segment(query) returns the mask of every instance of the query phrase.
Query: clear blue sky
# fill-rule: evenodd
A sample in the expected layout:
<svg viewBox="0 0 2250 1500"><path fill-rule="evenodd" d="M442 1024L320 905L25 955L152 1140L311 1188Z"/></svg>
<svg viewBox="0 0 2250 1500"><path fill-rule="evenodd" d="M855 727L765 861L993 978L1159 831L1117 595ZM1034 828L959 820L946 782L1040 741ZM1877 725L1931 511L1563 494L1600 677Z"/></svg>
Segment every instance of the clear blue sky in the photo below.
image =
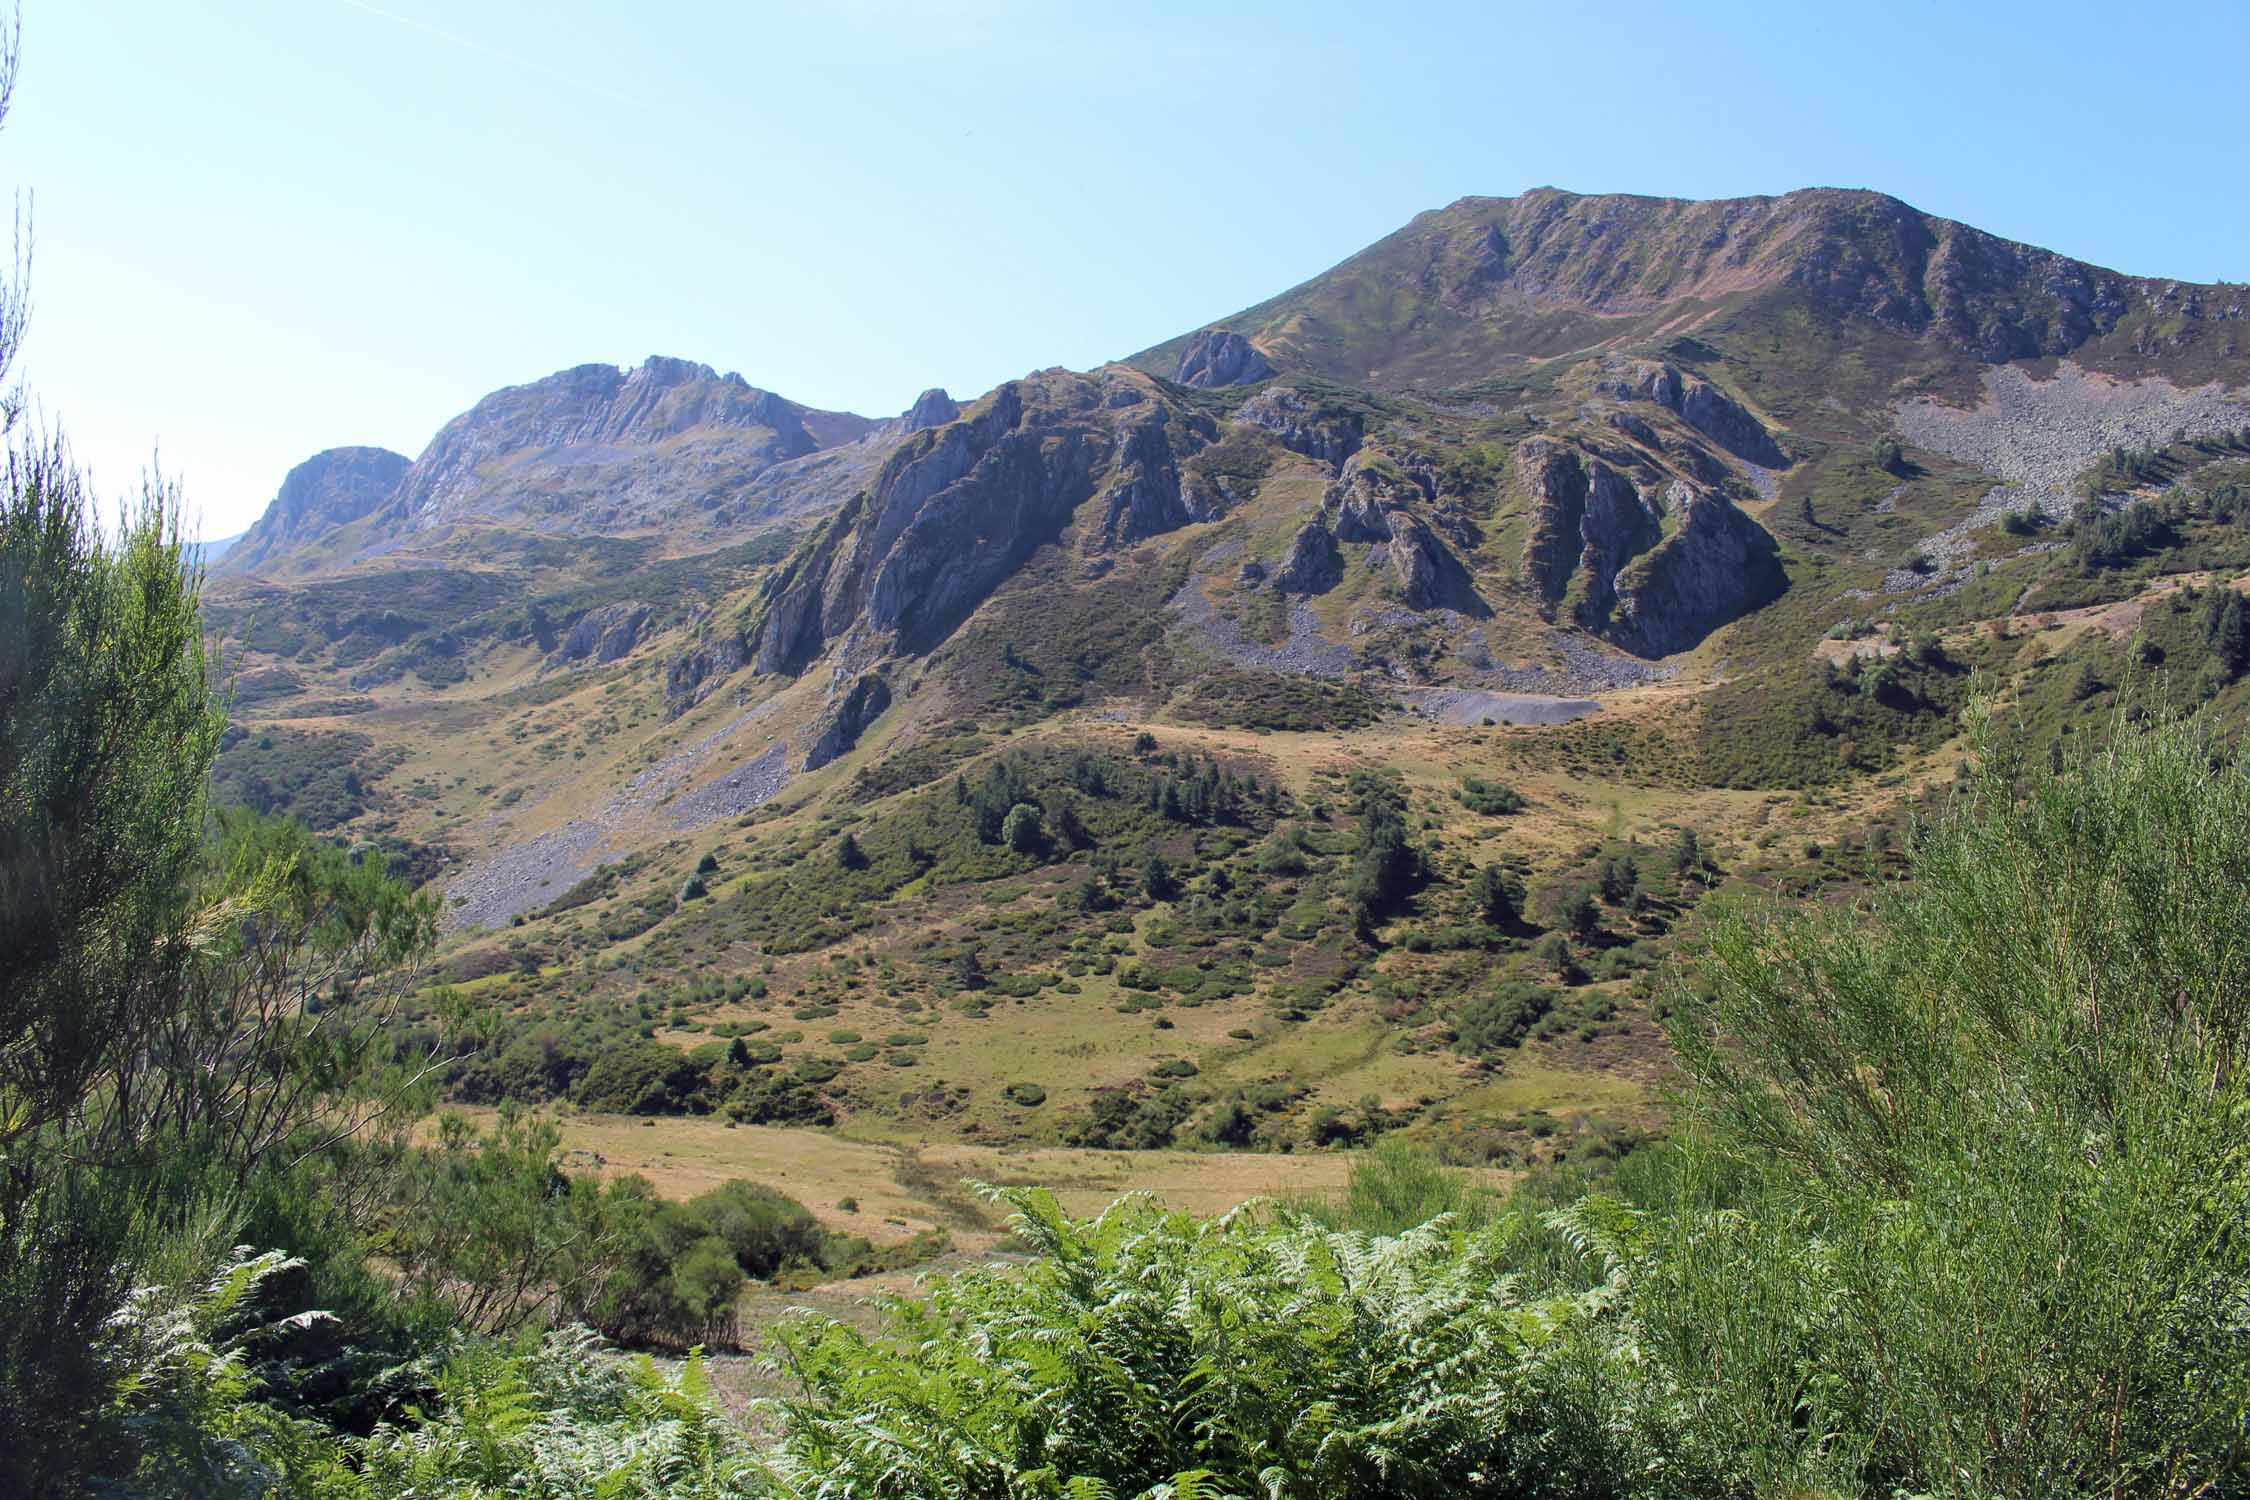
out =
<svg viewBox="0 0 2250 1500"><path fill-rule="evenodd" d="M1926 209L2125 270L2203 280L2249 278L2250 5L1394 4L1249 3L892 5L866 0L26 0L24 76L0 148L0 177L35 193L34 325L23 371L106 489L123 490L158 449L214 536L248 524L292 463L327 445L373 442L416 454L441 422L489 390L578 363L686 355L809 403L888 415L932 383L965 397L1033 367L1098 364L1218 317L1314 274L1430 206L1539 185L1703 197L1837 184L1889 190Z"/></svg>

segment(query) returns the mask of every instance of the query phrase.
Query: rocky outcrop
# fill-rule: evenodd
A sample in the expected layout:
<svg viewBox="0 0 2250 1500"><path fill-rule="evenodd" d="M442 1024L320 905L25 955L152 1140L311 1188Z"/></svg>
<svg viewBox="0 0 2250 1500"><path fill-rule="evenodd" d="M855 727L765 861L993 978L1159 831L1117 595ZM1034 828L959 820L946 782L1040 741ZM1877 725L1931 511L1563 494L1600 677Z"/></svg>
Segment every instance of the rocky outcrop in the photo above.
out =
<svg viewBox="0 0 2250 1500"><path fill-rule="evenodd" d="M1334 519L1330 550L1339 542L1381 544L1405 602L1414 609L1453 609L1481 616L1490 612L1476 592L1466 569L1418 511L1436 500L1436 473L1425 459L1364 448L1351 456L1324 497ZM1320 540L1300 531L1298 543L1317 548Z"/></svg>
<svg viewBox="0 0 2250 1500"><path fill-rule="evenodd" d="M891 705L892 693L887 678L872 672L860 675L815 726L804 756L803 770L812 772L851 750L865 732Z"/></svg>
<svg viewBox="0 0 2250 1500"><path fill-rule="evenodd" d="M1116 477L1106 496L1099 532L1106 546L1129 545L1189 523L1192 517L1182 485L1179 458L1172 443L1170 414L1161 406L1150 406L1148 415L1123 430ZM1203 485L1193 491L1204 520L1223 510L1223 502ZM1201 446L1202 435L1189 432L1190 450Z"/></svg>
<svg viewBox="0 0 2250 1500"><path fill-rule="evenodd" d="M1179 384L1200 388L1211 388L1254 383L1271 377L1276 371L1246 337L1230 331L1206 328L1193 336L1182 355L1173 377Z"/></svg>
<svg viewBox="0 0 2250 1500"><path fill-rule="evenodd" d="M1386 515L1390 536L1385 552L1406 604L1417 610L1450 609L1482 618L1490 611L1478 597L1466 569L1429 527L1404 510L1393 510Z"/></svg>
<svg viewBox="0 0 2250 1500"><path fill-rule="evenodd" d="M639 642L652 613L651 606L636 602L618 602L589 611L578 619L565 634L551 658L558 663L573 663L590 660L598 664L610 663L630 653Z"/></svg>
<svg viewBox="0 0 2250 1500"><path fill-rule="evenodd" d="M1721 494L1674 482L1664 496L1674 520L1668 535L1618 575L1606 634L1621 647L1644 657L1662 657L1692 647L1713 629L1777 598L1788 586L1773 538Z"/></svg>
<svg viewBox="0 0 2250 1500"><path fill-rule="evenodd" d="M1639 655L1662 656L1691 646L1710 630L1770 601L1787 585L1772 538L1720 492L1679 480L1644 486L1609 463L1549 437L1534 437L1517 446L1514 463L1531 505L1531 527L1523 558L1523 576L1551 619L1566 603L1578 623Z"/></svg>
<svg viewBox="0 0 2250 1500"><path fill-rule="evenodd" d="M1597 385L1598 391L1621 399L1647 401L1678 415L1686 424L1738 458L1768 468L1788 467L1790 460L1763 425L1748 410L1708 382L1684 375L1668 363L1641 362L1623 366L1618 375Z"/></svg>
<svg viewBox="0 0 2250 1500"><path fill-rule="evenodd" d="M1322 523L1315 521L1301 528L1293 539L1288 557L1273 577L1274 586L1279 592L1309 595L1325 593L1342 579L1343 561L1335 535Z"/></svg>
<svg viewBox="0 0 2250 1500"><path fill-rule="evenodd" d="M1311 401L1291 386L1275 385L1253 395L1234 412L1234 421L1250 424L1272 435L1285 448L1339 468L1359 450L1363 437L1362 419L1354 412L1327 409Z"/></svg>
<svg viewBox="0 0 2250 1500"><path fill-rule="evenodd" d="M1523 556L1523 572L1527 583L1550 610L1562 598L1583 549L1582 527L1588 483L1585 467L1576 451L1546 438L1532 437L1515 449L1515 468L1530 506L1530 525Z"/></svg>
<svg viewBox="0 0 2250 1500"><path fill-rule="evenodd" d="M1580 527L1582 546L1578 567L1585 586L1577 611L1580 621L1598 630L1606 620L1614 597L1614 578L1627 563L1653 546L1662 536L1658 510L1633 482L1605 463L1594 461L1588 465L1586 497Z"/></svg>
<svg viewBox="0 0 2250 1500"><path fill-rule="evenodd" d="M404 456L378 447L344 447L323 451L292 469L260 519L214 563L214 572L249 573L286 553L315 542L375 511L395 492L410 463Z"/></svg>
<svg viewBox="0 0 2250 1500"><path fill-rule="evenodd" d="M748 663L749 653L739 634L728 632L702 641L676 655L667 663L664 696L667 719L677 717L705 698L726 679Z"/></svg>
<svg viewBox="0 0 2250 1500"><path fill-rule="evenodd" d="M910 433L944 425L958 419L960 408L943 388L931 388L922 392L900 419L905 432Z"/></svg>
<svg viewBox="0 0 2250 1500"><path fill-rule="evenodd" d="M1102 505L1086 519L1087 547L1120 545L1185 522L1178 463L1207 436L1204 426L1141 391L1146 381L1123 372L1087 377L1055 373L1004 385L959 421L910 436L892 452L873 482L762 586L750 643L759 670L792 672L841 643L862 664L895 651L919 653L935 645L1040 546L1058 539L1080 506L1099 493ZM1119 392L1133 392L1135 401L1115 403Z"/></svg>
<svg viewBox="0 0 2250 1500"><path fill-rule="evenodd" d="M1397 456L1375 450L1361 450L1345 463L1336 480L1329 485L1324 501L1335 513L1334 528L1337 539L1344 542L1377 542L1391 540L1391 531L1386 512L1430 499L1424 476L1408 468Z"/></svg>
<svg viewBox="0 0 2250 1500"><path fill-rule="evenodd" d="M1255 496L1258 481L1240 476L1189 469L1182 470L1180 477L1180 498L1187 522L1204 523L1220 519Z"/></svg>
<svg viewBox="0 0 2250 1500"><path fill-rule="evenodd" d="M1340 541L1359 543L1388 541L1392 533L1379 497L1363 491L1352 491L1345 494L1338 502L1335 523L1335 534Z"/></svg>

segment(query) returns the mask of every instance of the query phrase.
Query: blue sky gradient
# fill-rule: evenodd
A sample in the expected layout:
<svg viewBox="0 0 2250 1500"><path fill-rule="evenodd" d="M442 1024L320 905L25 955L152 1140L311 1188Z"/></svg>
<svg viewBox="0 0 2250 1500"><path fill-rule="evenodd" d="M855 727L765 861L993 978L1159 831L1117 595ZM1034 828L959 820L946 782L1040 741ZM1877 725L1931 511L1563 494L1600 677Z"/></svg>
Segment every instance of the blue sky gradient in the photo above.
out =
<svg viewBox="0 0 2250 1500"><path fill-rule="evenodd" d="M488 391L577 363L680 354L816 405L889 415L933 383L966 397L1036 366L1088 366L1159 341L1303 281L1431 206L1540 185L1708 198L1825 185L1880 188L1928 210L2129 272L2204 280L2250 278L2250 198L2241 190L2250 132L2250 5L1891 5L1145 4L772 5L661 0L26 0L24 73L0 149L2 181L32 192L38 240L25 375L105 489L122 493L156 454L215 536L253 520L291 464L327 445L373 442L416 454L440 423Z"/></svg>

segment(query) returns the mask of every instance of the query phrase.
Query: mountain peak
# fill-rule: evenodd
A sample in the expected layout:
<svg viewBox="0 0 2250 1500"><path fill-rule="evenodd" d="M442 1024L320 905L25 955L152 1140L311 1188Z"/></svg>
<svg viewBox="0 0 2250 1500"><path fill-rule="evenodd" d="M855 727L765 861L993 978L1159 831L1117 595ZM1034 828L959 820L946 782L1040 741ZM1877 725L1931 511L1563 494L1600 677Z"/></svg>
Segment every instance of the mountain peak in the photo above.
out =
<svg viewBox="0 0 2250 1500"><path fill-rule="evenodd" d="M1866 189L1814 187L1771 196L1700 200L1625 194L1585 194L1545 186L1511 197L1470 196L1429 212L1314 279L1219 323L1283 374L1295 370L1380 389L1449 386L1484 378L1513 364L1650 344L1723 321L1751 307L1798 307L1828 326L1848 322L1927 345L1943 359L1985 362L2067 354L2112 332L2136 305L2149 306L2164 284L2125 275L1928 214L1890 195ZM1214 332L1209 326L1134 357L1140 369L1183 380L1203 369Z"/></svg>
<svg viewBox="0 0 2250 1500"><path fill-rule="evenodd" d="M347 446L324 450L291 469L262 517L224 552L225 571L248 573L269 559L370 514L394 493L410 462L405 456L380 447Z"/></svg>

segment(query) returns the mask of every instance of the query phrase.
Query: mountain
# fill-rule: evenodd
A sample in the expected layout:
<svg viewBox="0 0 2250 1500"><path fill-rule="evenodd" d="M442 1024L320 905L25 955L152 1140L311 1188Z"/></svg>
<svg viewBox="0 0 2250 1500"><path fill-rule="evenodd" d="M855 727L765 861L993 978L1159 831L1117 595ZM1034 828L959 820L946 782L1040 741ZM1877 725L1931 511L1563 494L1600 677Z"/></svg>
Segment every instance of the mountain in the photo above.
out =
<svg viewBox="0 0 2250 1500"><path fill-rule="evenodd" d="M344 447L325 450L292 469L264 513L233 546L210 560L224 563L223 572L246 573L295 550L314 546L340 529L371 514L393 494L410 463L404 456L376 447Z"/></svg>
<svg viewBox="0 0 2250 1500"><path fill-rule="evenodd" d="M2250 640L2232 582L2250 572L2250 292L2114 273L1853 191L1701 203L1543 191L1438 209L1296 289L1091 371L1037 370L964 402L932 390L886 421L819 412L684 360L583 367L493 394L447 425L417 459L346 449L304 465L207 591L207 614L237 675L221 784L438 883L454 933L447 971L503 1018L500 1049L448 1080L466 1099L570 1097L587 1048L745 1044L740 1118L1057 1144L1325 1144L1420 1119L1472 1160L1549 1160L1574 1133L1632 1126L1665 1064L1646 976L1714 882L1846 894L1888 874L1916 802L1950 782L1972 685L2033 749L2068 746L2165 694L2231 727L2250 722Z"/></svg>
<svg viewBox="0 0 2250 1500"><path fill-rule="evenodd" d="M693 362L654 356L633 370L592 363L493 393L445 426L415 461L375 449L332 449L298 467L223 571L239 575L271 570L301 577L350 565L355 558L441 544L458 528L505 527L544 535L609 537L663 533L691 544L718 545L771 519L770 510L749 497L758 479L779 466L900 430L904 417L888 423L804 406Z"/></svg>
<svg viewBox="0 0 2250 1500"><path fill-rule="evenodd" d="M1315 279L1222 322L1269 366L1383 391L1454 388L1564 357L1661 341L1777 315L1805 314L1829 334L1928 345L1935 355L1988 363L2086 352L2089 367L2136 371L2178 362L2188 344L2206 344L2232 359L2246 302L2240 289L2203 287L2123 275L1927 214L1884 194L1819 188L1770 197L1710 201L1567 193L1548 187L1513 198L1465 198L1414 221ZM1199 330L1142 353L1132 363L1188 381L1198 367Z"/></svg>
<svg viewBox="0 0 2250 1500"><path fill-rule="evenodd" d="M689 361L654 356L630 372L608 365L586 365L492 394L442 429L404 477L389 510L394 522L418 530L465 518L514 520L567 531L619 534L676 521L726 515L726 503L756 476L775 465L865 436L877 423L851 414L816 411Z"/></svg>

